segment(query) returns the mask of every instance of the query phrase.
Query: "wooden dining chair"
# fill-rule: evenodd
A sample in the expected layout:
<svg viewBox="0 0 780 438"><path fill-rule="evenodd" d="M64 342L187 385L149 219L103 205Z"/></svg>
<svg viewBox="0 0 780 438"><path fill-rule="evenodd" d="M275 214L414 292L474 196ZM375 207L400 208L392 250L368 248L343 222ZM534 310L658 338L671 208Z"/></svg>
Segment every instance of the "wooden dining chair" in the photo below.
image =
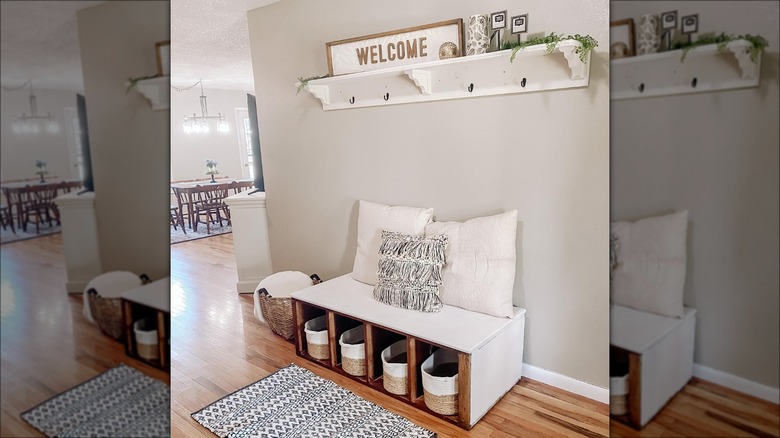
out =
<svg viewBox="0 0 780 438"><path fill-rule="evenodd" d="M193 229L197 232L198 225L202 222L206 224L207 228L207 234L210 234L210 224L218 222L222 227L223 216L229 226L231 224L229 212L224 200L229 194L229 184L220 184L208 186L197 185L193 194L197 201L194 205L194 218L195 220ZM204 221L200 220L205 217Z"/></svg>
<svg viewBox="0 0 780 438"><path fill-rule="evenodd" d="M57 187L48 188L30 187L26 187L19 191L20 201L20 205L22 213L22 222L21 226L24 232L27 230L27 225L31 222L35 224L36 228L36 234L40 234L40 225L45 222L52 226L53 224L52 220L55 218L59 226L60 223L59 212L53 202L54 199L57 195Z"/></svg>
<svg viewBox="0 0 780 438"><path fill-rule="evenodd" d="M180 217L179 210L178 206L171 204L170 207L170 222L174 229L174 230L178 230L177 226L181 224L181 228L185 235L187 234L183 221Z"/></svg>
<svg viewBox="0 0 780 438"><path fill-rule="evenodd" d="M12 233L16 234L14 223L14 219L13 214L10 207L6 205L0 205L0 225L2 225L2 229L4 230L10 227Z"/></svg>

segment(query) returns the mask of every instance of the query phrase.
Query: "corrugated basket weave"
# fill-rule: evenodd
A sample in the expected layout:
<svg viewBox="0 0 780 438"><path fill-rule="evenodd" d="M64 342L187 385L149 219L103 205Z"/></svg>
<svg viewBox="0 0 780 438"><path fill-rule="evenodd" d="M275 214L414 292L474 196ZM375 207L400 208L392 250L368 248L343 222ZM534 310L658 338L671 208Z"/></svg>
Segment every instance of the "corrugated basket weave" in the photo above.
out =
<svg viewBox="0 0 780 438"><path fill-rule="evenodd" d="M291 298L287 297L273 297L264 288L259 290L258 299L262 315L266 322L273 332L288 340L293 338L295 331ZM315 285L322 282L321 278L316 274L311 274L312 285Z"/></svg>
<svg viewBox="0 0 780 438"><path fill-rule="evenodd" d="M121 298L103 298L93 289L88 290L88 299L91 313L101 331L105 334L117 340L121 340L124 336L124 331L121 302Z"/></svg>
<svg viewBox="0 0 780 438"><path fill-rule="evenodd" d="M263 289L261 289L258 299L262 314L268 325L272 331L286 339L291 339L294 335L294 329L292 307L291 298L276 298L271 296Z"/></svg>

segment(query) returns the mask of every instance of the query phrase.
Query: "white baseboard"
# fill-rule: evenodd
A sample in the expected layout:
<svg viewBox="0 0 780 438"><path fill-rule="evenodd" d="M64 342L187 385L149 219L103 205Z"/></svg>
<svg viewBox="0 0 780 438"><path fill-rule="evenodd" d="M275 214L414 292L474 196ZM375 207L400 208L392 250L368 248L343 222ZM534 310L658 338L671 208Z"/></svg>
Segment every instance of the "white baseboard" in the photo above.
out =
<svg viewBox="0 0 780 438"><path fill-rule="evenodd" d="M580 395L597 401L603 403L609 403L609 389L596 386L564 375L523 363L523 367L522 376Z"/></svg>
<svg viewBox="0 0 780 438"><path fill-rule="evenodd" d="M698 364L694 362L693 375L701 379L750 395L754 396L773 403L780 403L780 389L764 385L753 381Z"/></svg>

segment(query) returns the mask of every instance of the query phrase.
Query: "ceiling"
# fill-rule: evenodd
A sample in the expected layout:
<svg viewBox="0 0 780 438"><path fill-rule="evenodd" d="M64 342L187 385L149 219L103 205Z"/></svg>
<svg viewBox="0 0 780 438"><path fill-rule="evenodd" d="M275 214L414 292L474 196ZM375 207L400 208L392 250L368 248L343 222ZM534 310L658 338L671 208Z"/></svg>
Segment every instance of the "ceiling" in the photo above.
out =
<svg viewBox="0 0 780 438"><path fill-rule="evenodd" d="M2 87L16 87L30 79L36 88L83 91L83 84L76 16L76 11L102 3L102 1L4 1L0 2L0 74Z"/></svg>
<svg viewBox="0 0 780 438"><path fill-rule="evenodd" d="M279 0L171 0L171 35L172 85L188 86L200 79L210 88L250 91L254 90L246 12L272 3ZM0 2L0 53L2 60L0 66L2 87L16 87L31 79L35 88L46 89L83 90L83 84L76 18L76 11L99 4L104 1L4 1Z"/></svg>

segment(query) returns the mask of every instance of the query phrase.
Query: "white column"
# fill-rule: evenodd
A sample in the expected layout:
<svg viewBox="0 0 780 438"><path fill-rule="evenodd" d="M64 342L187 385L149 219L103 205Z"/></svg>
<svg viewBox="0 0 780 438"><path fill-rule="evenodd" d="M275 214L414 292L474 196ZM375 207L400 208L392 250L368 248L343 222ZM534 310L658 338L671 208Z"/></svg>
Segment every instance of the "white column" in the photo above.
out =
<svg viewBox="0 0 780 438"><path fill-rule="evenodd" d="M250 190L229 197L224 200L230 209L238 278L237 289L238 293L253 293L258 283L263 279L273 273L269 241L268 223L265 192L254 193Z"/></svg>
<svg viewBox="0 0 780 438"><path fill-rule="evenodd" d="M66 290L70 293L82 293L90 280L102 273L102 267L100 258L95 208L95 192L86 192L79 195L76 191L57 197L54 201L59 208L62 226L62 234L66 264L67 280Z"/></svg>

